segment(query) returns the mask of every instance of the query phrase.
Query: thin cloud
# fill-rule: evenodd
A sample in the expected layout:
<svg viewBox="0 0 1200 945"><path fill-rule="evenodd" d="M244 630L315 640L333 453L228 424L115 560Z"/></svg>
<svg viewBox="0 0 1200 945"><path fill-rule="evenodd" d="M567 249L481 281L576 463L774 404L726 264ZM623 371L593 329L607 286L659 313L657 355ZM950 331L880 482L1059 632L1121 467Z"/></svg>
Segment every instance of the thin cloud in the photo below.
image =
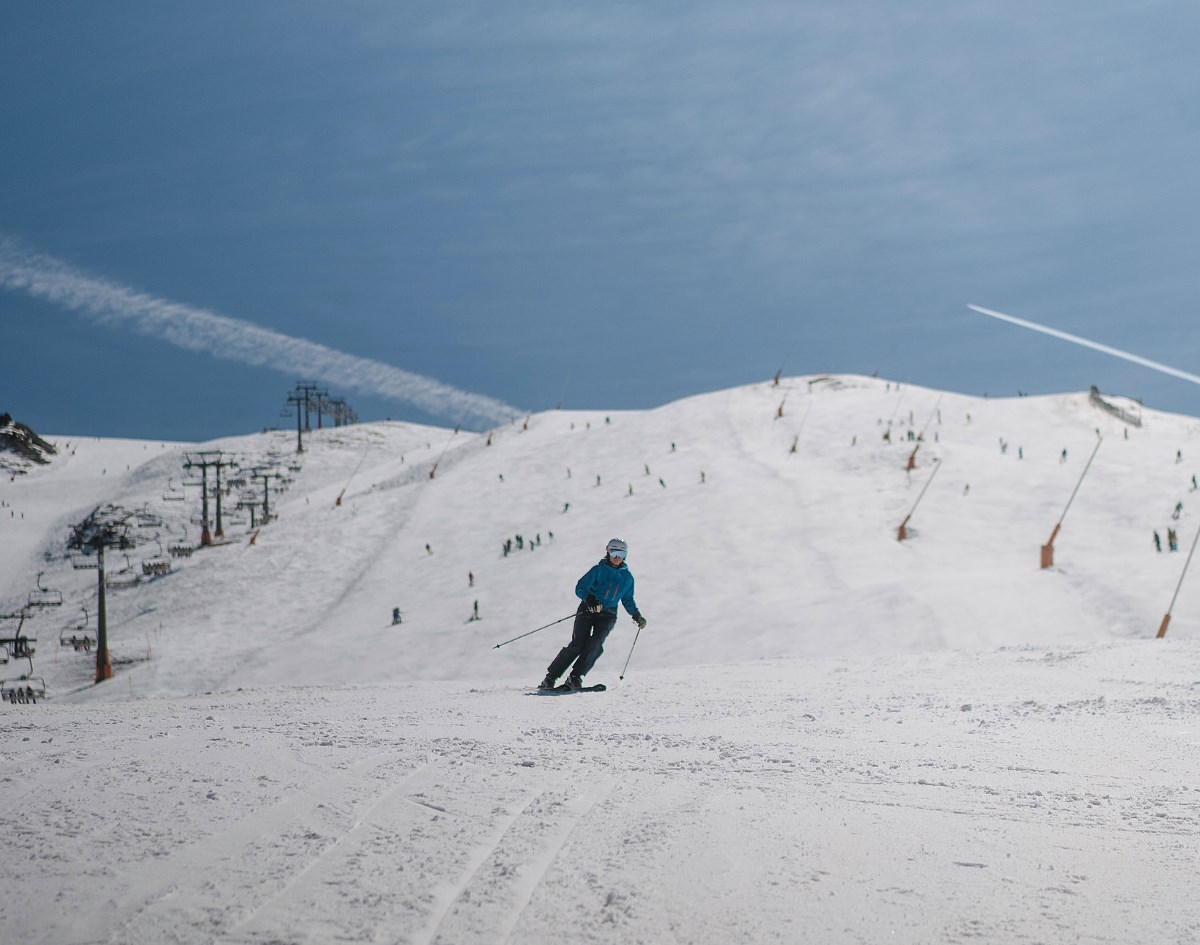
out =
<svg viewBox="0 0 1200 945"><path fill-rule="evenodd" d="M85 273L54 257L26 250L10 239L0 240L0 285L81 313L100 324L112 327L126 327L185 349L280 372L314 377L339 388L412 405L431 415L461 422L497 423L509 420L523 411L495 399L451 387L435 380L370 359L350 355L311 341L293 337L192 306L161 299Z"/></svg>

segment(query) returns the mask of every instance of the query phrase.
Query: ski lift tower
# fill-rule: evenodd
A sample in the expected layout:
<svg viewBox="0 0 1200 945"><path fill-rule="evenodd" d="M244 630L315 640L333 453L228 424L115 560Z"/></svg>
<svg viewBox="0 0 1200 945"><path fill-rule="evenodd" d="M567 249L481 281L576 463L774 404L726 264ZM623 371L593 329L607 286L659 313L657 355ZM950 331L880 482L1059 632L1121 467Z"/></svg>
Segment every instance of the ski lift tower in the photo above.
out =
<svg viewBox="0 0 1200 945"><path fill-rule="evenodd" d="M311 398L315 407L318 419L318 430L322 429L322 425L323 413L330 413L332 418L332 401L327 390L316 390L311 393Z"/></svg>
<svg viewBox="0 0 1200 945"><path fill-rule="evenodd" d="M311 381L298 381L295 388L294 395L303 401L304 407L304 432L311 432L310 413L313 404L319 396L327 396L329 391L321 391L316 383Z"/></svg>
<svg viewBox="0 0 1200 945"><path fill-rule="evenodd" d="M264 489L261 504L263 510L262 525L270 522L272 518L270 510L270 489L271 479L282 480L284 474L270 467L259 467L251 470L250 475L251 480L262 480Z"/></svg>
<svg viewBox="0 0 1200 945"><path fill-rule="evenodd" d="M105 551L109 546L124 550L134 547L135 543L128 537L129 520L134 514L111 504L96 508L81 524L72 526L73 535L68 542L68 548L78 550L87 555L96 554L98 562L98 614L95 683L99 683L112 677L112 672L107 642L106 584L105 579Z"/></svg>
<svg viewBox="0 0 1200 945"><path fill-rule="evenodd" d="M208 468L215 468L216 529L215 536L219 539L223 537L221 490L220 476L222 467L238 468L237 462L219 450L215 451L202 451L195 454L195 458L190 454L186 456L183 469L190 470L197 467L201 469L202 509L201 524L202 529L200 546L211 546L213 536L209 531L209 515L207 479Z"/></svg>
<svg viewBox="0 0 1200 945"><path fill-rule="evenodd" d="M302 410L303 406L306 402L306 397L298 390L287 395L287 404L296 404L297 434L297 445L296 452L299 453L303 452L302 432Z"/></svg>

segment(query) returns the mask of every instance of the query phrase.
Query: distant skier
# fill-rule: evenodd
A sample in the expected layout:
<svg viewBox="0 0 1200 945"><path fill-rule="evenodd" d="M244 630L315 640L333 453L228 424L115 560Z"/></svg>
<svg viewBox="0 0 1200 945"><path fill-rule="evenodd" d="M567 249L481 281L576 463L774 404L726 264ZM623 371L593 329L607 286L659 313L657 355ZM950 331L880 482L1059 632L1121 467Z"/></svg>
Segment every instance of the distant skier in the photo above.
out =
<svg viewBox="0 0 1200 945"><path fill-rule="evenodd" d="M538 688L545 690L554 689L558 678L571 666L566 686L571 689L582 689L583 680L603 651L603 645L617 619L617 603L622 604L641 630L647 625L634 600L634 579L626 564L627 543L614 537L606 546L606 556L578 580L575 591L581 602L576 612L571 641L561 649L548 668L547 675Z"/></svg>
<svg viewBox="0 0 1200 945"><path fill-rule="evenodd" d="M1161 539L1159 533L1154 529L1153 536L1153 541L1157 552L1161 553Z"/></svg>

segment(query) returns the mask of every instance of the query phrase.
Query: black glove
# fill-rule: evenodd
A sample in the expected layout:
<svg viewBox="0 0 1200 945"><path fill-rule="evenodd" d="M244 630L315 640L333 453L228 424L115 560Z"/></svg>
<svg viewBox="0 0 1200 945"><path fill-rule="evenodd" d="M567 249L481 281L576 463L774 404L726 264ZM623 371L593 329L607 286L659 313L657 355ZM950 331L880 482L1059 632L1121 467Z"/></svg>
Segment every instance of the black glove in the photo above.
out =
<svg viewBox="0 0 1200 945"><path fill-rule="evenodd" d="M585 607L589 612L596 613L602 612L604 606L592 595L588 595L585 601Z"/></svg>
<svg viewBox="0 0 1200 945"><path fill-rule="evenodd" d="M639 613L633 616L633 621L637 624L639 631L645 628L647 624L647 619Z"/></svg>

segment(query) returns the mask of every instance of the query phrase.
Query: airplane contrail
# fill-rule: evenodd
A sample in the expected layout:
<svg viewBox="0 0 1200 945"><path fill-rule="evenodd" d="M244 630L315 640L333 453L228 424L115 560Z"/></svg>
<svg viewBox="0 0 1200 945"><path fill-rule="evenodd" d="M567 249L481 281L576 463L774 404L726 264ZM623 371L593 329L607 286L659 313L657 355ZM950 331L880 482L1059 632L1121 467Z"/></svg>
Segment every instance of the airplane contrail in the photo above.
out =
<svg viewBox="0 0 1200 945"><path fill-rule="evenodd" d="M979 313L1032 330L1117 357L1131 362L1196 384L1200 384L1200 376L1118 349L1052 328L969 303L968 308Z"/></svg>
<svg viewBox="0 0 1200 945"><path fill-rule="evenodd" d="M351 355L311 341L290 336L186 304L168 301L86 273L59 259L22 248L14 239L0 239L0 288L21 292L81 313L100 324L113 327L127 326L144 335L157 338L182 348L254 366L260 366L300 376L312 376L337 387L413 405L434 416L460 422L504 423L524 411L489 397L457 389L432 379L374 360Z"/></svg>

